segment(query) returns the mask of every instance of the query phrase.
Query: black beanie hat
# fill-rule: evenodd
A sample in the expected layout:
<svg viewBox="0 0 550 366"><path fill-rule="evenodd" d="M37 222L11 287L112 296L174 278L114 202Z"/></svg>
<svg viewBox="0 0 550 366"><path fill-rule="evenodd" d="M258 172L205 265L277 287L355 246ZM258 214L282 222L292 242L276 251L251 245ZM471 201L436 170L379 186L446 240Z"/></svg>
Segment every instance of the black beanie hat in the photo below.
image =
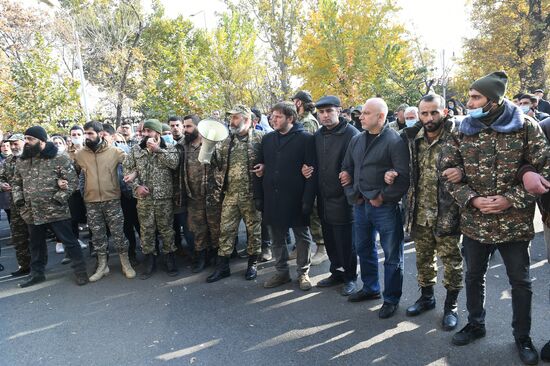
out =
<svg viewBox="0 0 550 366"><path fill-rule="evenodd" d="M474 89L476 90L489 99L496 101L500 104L503 100L507 85L508 79L506 72L502 71L498 71L487 75L477 80L471 85L470 89Z"/></svg>
<svg viewBox="0 0 550 366"><path fill-rule="evenodd" d="M24 134L25 135L31 136L45 142L47 141L48 137L46 130L43 127L39 126L34 126L27 129Z"/></svg>

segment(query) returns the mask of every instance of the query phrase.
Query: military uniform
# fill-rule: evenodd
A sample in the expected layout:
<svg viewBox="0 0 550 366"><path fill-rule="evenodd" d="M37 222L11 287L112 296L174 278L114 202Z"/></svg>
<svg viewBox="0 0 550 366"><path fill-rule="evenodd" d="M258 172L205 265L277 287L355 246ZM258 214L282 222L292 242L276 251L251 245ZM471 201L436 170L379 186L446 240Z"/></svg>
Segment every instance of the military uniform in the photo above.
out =
<svg viewBox="0 0 550 366"><path fill-rule="evenodd" d="M132 184L134 196L137 200L137 209L140 226L142 253L147 254L155 254L155 231L159 232L163 240L162 253L173 253L176 249L174 242L174 231L172 223L174 210L173 193L173 170L177 169L179 162L179 155L174 145L166 145L161 142L162 149L152 153L138 145L133 146L123 164L125 175L137 171L137 177ZM135 190L139 185L148 187L150 194L145 197L138 197Z"/></svg>
<svg viewBox="0 0 550 366"><path fill-rule="evenodd" d="M261 147L261 140L264 132L250 128L247 135L243 137L233 135L222 143L220 150L218 163L225 173L223 183L224 195L221 214L219 256L229 257L233 251L234 242L240 220L244 219L247 230L247 254L252 255L257 255L261 253L261 214L256 209L254 203L253 173L250 172L257 163Z"/></svg>
<svg viewBox="0 0 550 366"><path fill-rule="evenodd" d="M421 287L434 286L437 280L437 271L436 252L444 264L445 273L443 283L447 290L460 290L462 286L462 259L459 246L460 238L458 228L458 208L439 180L437 166L437 162L443 145L456 144L452 129L455 125L450 121L444 122L444 126L439 136L430 143L425 135L424 129L420 129L417 135L409 141L411 160L411 183L408 196L408 200L410 209L407 213L407 226L415 242L416 252L417 280ZM446 226L440 219L450 215L454 220L452 225Z"/></svg>
<svg viewBox="0 0 550 366"><path fill-rule="evenodd" d="M25 270L29 269L31 257L30 257L28 228L19 211L18 207L14 204L12 195L10 195L10 220L11 242L15 249L17 262L21 269ZM16 165L18 157L11 155L4 162L0 167L0 183L8 183L13 189L13 184Z"/></svg>
<svg viewBox="0 0 550 366"><path fill-rule="evenodd" d="M71 264L79 280L79 285L87 282L86 270L80 246L71 230L68 200L73 191L77 188L78 183L76 174L73 164L67 155L57 155L57 147L48 141L39 156L17 159L12 193L13 201L22 217L28 225L30 242L31 260L31 278L43 278L47 259L46 234L46 226L50 227L54 233L62 242L68 255L72 260ZM67 189L60 189L58 185L59 178L68 181ZM46 134L41 128L34 127L32 131L41 130Z"/></svg>
<svg viewBox="0 0 550 366"><path fill-rule="evenodd" d="M198 160L199 154L202 144L194 145L186 142L184 152L184 160L185 188L187 197L189 230L194 233L195 247L195 251L202 251L206 249L217 249L219 246L220 232L220 222L222 207L221 203L222 195L222 182L223 176L217 166L209 164L201 164Z"/></svg>
<svg viewBox="0 0 550 366"><path fill-rule="evenodd" d="M310 217L310 229L312 237L314 241L317 245L324 245L324 240L322 232L321 223L317 210L317 201L315 201L314 208ZM298 122L301 123L306 131L313 135L319 128L319 124L316 118L312 114L311 112L306 112L299 116Z"/></svg>

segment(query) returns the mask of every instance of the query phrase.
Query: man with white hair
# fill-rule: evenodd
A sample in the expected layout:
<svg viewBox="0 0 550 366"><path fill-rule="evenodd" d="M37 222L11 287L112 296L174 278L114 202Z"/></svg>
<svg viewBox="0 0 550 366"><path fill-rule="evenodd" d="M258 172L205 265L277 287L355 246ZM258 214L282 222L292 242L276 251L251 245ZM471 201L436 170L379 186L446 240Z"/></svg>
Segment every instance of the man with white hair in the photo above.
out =
<svg viewBox="0 0 550 366"><path fill-rule="evenodd" d="M398 203L409 187L409 155L407 145L401 138L398 132L384 125L388 111L387 103L379 97L367 100L362 110L360 119L364 132L353 137L350 143L343 162L340 177L341 184L345 187L345 192L349 203L354 205L355 244L360 263L363 289L348 298L353 302L380 298L380 288L378 272L378 258L375 242L375 233L379 232L381 245L384 252L384 303L379 313L379 318L389 318L395 313L402 293L403 273L403 240L404 236L402 218ZM392 169L399 173L392 185L384 184L384 173Z"/></svg>
<svg viewBox="0 0 550 366"><path fill-rule="evenodd" d="M411 106L406 108L404 113L405 123L406 127L411 127L413 126L417 123L419 119L418 108L415 106Z"/></svg>

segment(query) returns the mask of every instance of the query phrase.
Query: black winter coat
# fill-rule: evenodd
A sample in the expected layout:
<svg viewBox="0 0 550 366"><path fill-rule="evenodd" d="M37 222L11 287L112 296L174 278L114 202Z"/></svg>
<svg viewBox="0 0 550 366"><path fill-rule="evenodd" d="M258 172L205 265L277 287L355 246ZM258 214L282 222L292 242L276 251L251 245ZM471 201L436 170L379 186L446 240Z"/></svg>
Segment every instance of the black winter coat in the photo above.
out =
<svg viewBox="0 0 550 366"><path fill-rule="evenodd" d="M330 131L326 127L322 127L314 134L318 172L318 190L317 201L320 219L328 223L334 225L341 225L353 223L353 208L347 201L344 190L340 182L339 176L346 151L352 137L360 133L359 131L341 118L339 124Z"/></svg>
<svg viewBox="0 0 550 366"><path fill-rule="evenodd" d="M303 129L302 124L294 124L280 144L281 134L276 131L271 132L263 137L260 154L260 162L266 164L262 181L262 194L264 202L263 217L263 222L268 225L281 228L309 226L309 215L312 209L315 196L317 179L315 175L306 180L301 172L303 163L316 168L314 141L314 137ZM302 212L305 207L306 215Z"/></svg>

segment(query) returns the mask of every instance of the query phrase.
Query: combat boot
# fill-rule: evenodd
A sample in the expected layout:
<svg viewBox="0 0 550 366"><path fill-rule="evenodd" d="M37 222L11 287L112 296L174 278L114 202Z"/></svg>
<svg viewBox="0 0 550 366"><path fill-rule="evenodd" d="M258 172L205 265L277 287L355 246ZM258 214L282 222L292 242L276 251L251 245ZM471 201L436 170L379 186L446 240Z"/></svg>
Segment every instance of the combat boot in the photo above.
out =
<svg viewBox="0 0 550 366"><path fill-rule="evenodd" d="M442 326L443 330L448 331L453 330L457 327L458 321L457 304L457 300L459 292L458 290L447 290L447 294L444 306L444 315L442 321Z"/></svg>
<svg viewBox="0 0 550 366"><path fill-rule="evenodd" d="M199 273L203 271L206 265L206 251L205 249L200 251L195 251L193 259L192 268L192 273Z"/></svg>
<svg viewBox="0 0 550 366"><path fill-rule="evenodd" d="M256 278L257 276L257 269L258 255L250 255L248 258L248 267L245 274L245 279L248 280L252 280Z"/></svg>
<svg viewBox="0 0 550 366"><path fill-rule="evenodd" d="M168 276L173 277L178 275L179 273L176 265L174 252L169 253L165 254L165 261L166 269Z"/></svg>
<svg viewBox="0 0 550 366"><path fill-rule="evenodd" d="M132 266L127 252L123 252L125 253L119 253L119 255L122 271L126 278L131 279L136 277L136 273Z"/></svg>
<svg viewBox="0 0 550 366"><path fill-rule="evenodd" d="M107 254L103 253L98 253L97 260L97 268L95 272L89 279L90 282L95 282L99 280L103 277L109 275L110 271L108 266L107 263Z"/></svg>
<svg viewBox="0 0 550 366"><path fill-rule="evenodd" d="M155 269L155 258L154 254L145 254L144 256L144 260L142 264L143 269L140 275L140 279L144 280L150 278L152 275Z"/></svg>
<svg viewBox="0 0 550 366"><path fill-rule="evenodd" d="M229 264L230 258L228 257L222 256L218 256L218 263L214 272L208 277L207 278L207 283L210 283L218 281L222 279L230 276L230 269Z"/></svg>
<svg viewBox="0 0 550 366"><path fill-rule="evenodd" d="M433 286L428 286L426 287L421 287L421 295L419 299L411 306L407 308L406 313L407 316L416 316L424 312L435 308L435 300Z"/></svg>

